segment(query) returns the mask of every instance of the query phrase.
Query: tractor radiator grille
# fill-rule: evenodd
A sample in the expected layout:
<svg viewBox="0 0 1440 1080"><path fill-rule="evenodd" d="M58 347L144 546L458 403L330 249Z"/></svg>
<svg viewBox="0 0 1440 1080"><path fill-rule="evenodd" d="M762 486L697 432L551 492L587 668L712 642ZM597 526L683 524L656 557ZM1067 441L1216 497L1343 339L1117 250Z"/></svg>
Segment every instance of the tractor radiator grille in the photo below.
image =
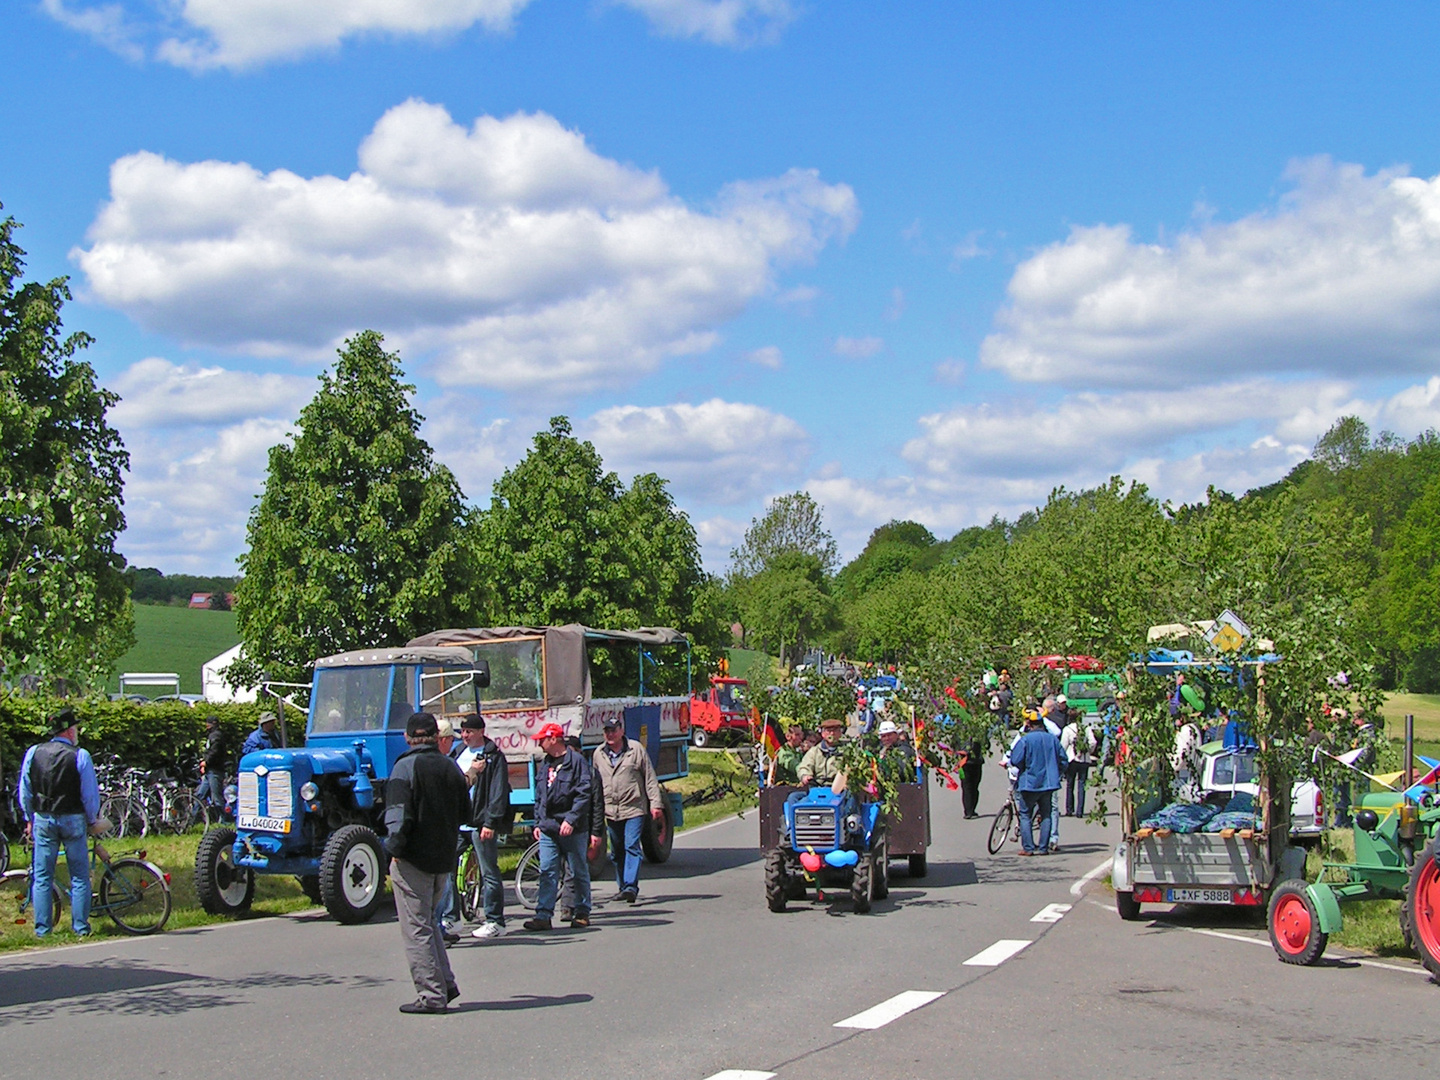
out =
<svg viewBox="0 0 1440 1080"><path fill-rule="evenodd" d="M239 774L238 783L238 802L237 813L244 815L259 815L259 777L253 772L244 771Z"/></svg>
<svg viewBox="0 0 1440 1080"><path fill-rule="evenodd" d="M836 841L835 816L834 811L830 809L815 810L797 809L794 816L794 842L797 850L809 846L828 849L834 846Z"/></svg>
<svg viewBox="0 0 1440 1080"><path fill-rule="evenodd" d="M290 818L293 809L292 798L291 775L290 771L271 771L267 777L267 815L276 818Z"/></svg>

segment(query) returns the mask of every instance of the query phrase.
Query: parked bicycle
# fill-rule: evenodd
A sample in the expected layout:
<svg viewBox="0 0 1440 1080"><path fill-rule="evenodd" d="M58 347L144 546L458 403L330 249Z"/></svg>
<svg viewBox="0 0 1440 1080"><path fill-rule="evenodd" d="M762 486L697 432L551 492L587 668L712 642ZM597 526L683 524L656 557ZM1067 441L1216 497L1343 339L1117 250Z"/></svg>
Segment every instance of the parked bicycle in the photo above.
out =
<svg viewBox="0 0 1440 1080"><path fill-rule="evenodd" d="M1009 790L1007 801L998 811L992 824L987 844L987 848L990 854L997 854L1007 842L1013 841L1018 844L1020 840L1019 828L1022 810L1016 791L1012 784Z"/></svg>
<svg viewBox="0 0 1440 1080"><path fill-rule="evenodd" d="M172 911L172 897L169 877L159 867L145 859L145 852L114 858L97 838L92 837L89 871L93 878L98 868L100 875L94 885L91 915L106 915L123 932L133 935L147 935L162 930ZM9 870L0 875L0 909L8 909L14 904L14 922L27 922L33 884L33 848L28 867ZM60 877L58 873L52 884L53 924L59 925L63 905L69 892L60 888Z"/></svg>

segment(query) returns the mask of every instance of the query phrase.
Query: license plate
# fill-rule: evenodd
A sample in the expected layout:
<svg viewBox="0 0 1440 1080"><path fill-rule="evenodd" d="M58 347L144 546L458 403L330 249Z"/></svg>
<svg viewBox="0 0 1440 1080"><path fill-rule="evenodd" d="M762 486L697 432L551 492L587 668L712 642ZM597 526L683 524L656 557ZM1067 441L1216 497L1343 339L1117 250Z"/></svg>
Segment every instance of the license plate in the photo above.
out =
<svg viewBox="0 0 1440 1080"><path fill-rule="evenodd" d="M1166 901L1173 903L1210 904L1231 904L1233 900L1232 890L1226 889L1175 888L1166 890Z"/></svg>
<svg viewBox="0 0 1440 1080"><path fill-rule="evenodd" d="M291 827L291 821L287 819L254 815L240 815L237 820L237 826L241 829L276 832L288 834Z"/></svg>

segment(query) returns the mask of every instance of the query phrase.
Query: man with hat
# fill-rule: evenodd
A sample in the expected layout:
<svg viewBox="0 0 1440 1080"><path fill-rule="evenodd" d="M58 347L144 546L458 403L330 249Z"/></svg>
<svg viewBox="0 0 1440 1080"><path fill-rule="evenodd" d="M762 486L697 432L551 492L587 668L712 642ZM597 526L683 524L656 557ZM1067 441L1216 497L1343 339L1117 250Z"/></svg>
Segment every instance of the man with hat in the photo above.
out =
<svg viewBox="0 0 1440 1080"><path fill-rule="evenodd" d="M815 784L832 785L839 770L839 759L840 743L845 731L845 721L835 718L822 720L820 727L822 741L806 752L797 770L800 785L807 788Z"/></svg>
<svg viewBox="0 0 1440 1080"><path fill-rule="evenodd" d="M240 755L242 758L249 753L276 748L275 732L277 720L276 713L267 711L260 714L257 729L249 734L243 743Z"/></svg>
<svg viewBox="0 0 1440 1080"><path fill-rule="evenodd" d="M385 787L385 851L391 856L390 876L407 959L417 994L416 1001L399 1006L402 1014L446 1013L450 1001L459 996L435 912L445 893L454 864L460 825L469 819L469 798L466 780L452 761L437 750L438 726L432 713L412 713L406 724L407 751L396 760Z"/></svg>
<svg viewBox="0 0 1440 1080"><path fill-rule="evenodd" d="M509 834L513 818L510 802L510 785L506 758L496 743L487 737L484 718L480 713L465 713L460 724L460 735L464 748L456 761L470 788L471 819L463 831L474 848L480 870L484 922L471 935L477 939L487 941L503 936L506 930L504 911L505 888L498 865L498 846L501 839Z"/></svg>
<svg viewBox="0 0 1440 1080"><path fill-rule="evenodd" d="M50 739L27 749L20 771L19 803L26 820L26 833L34 842L33 903L36 937L44 937L52 930L53 914L52 890L59 850L63 845L70 881L72 930L81 937L90 934L89 915L92 897L86 830L100 836L110 825L99 818L99 790L91 754L78 747L80 725L72 709L67 708L52 716L49 723Z"/></svg>
<svg viewBox="0 0 1440 1080"><path fill-rule="evenodd" d="M914 782L915 753L913 747L902 741L902 733L900 727L892 720L887 718L880 723L877 730L881 747L880 758L884 760L897 762L897 771L908 774L908 779L903 782Z"/></svg>
<svg viewBox="0 0 1440 1080"><path fill-rule="evenodd" d="M574 893L571 926L578 929L589 926L591 893L587 852L592 805L592 772L581 753L566 744L564 730L558 723L547 723L538 730L536 738L544 754L536 769L534 816L535 820L534 836L539 843L540 875L535 916L522 924L525 931L550 931L558 897L561 860L568 862Z"/></svg>
<svg viewBox="0 0 1440 1080"><path fill-rule="evenodd" d="M603 722L604 742L593 755L592 764L596 788L601 794L612 859L615 864L619 899L634 904L638 896L638 878L642 854L641 835L647 814L658 823L663 816L658 779L646 749L626 739L622 716L612 713Z"/></svg>
<svg viewBox="0 0 1440 1080"><path fill-rule="evenodd" d="M219 717L212 714L205 718L206 738L202 759L202 771L199 783L195 791L196 801L191 823L198 821L202 815L205 802L210 805L218 816L224 805L223 783L228 764L228 759Z"/></svg>

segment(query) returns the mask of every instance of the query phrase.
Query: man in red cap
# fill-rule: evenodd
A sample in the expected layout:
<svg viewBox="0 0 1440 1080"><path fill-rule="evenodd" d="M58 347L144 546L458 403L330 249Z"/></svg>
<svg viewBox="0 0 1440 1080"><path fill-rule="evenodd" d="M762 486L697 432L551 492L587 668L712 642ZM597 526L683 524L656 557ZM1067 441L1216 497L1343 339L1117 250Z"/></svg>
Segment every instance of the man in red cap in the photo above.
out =
<svg viewBox="0 0 1440 1080"><path fill-rule="evenodd" d="M540 845L540 876L535 917L522 924L526 931L546 931L550 929L558 894L561 860L568 861L574 894L571 924L573 928L589 927L591 892L587 852L590 830L592 795L592 773L582 754L566 745L564 729L557 723L547 723L537 732L536 739L545 755L537 770L535 794L535 837Z"/></svg>

